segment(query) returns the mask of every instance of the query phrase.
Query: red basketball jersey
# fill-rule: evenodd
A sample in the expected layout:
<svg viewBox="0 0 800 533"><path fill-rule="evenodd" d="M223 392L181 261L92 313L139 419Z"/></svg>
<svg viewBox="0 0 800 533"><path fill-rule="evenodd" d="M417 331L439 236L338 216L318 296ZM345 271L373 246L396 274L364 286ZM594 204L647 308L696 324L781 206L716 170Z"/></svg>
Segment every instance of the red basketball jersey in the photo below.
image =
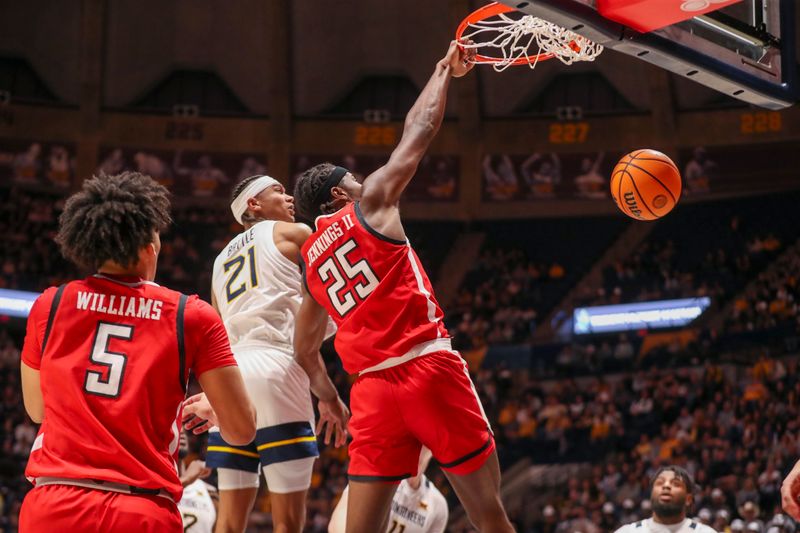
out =
<svg viewBox="0 0 800 533"><path fill-rule="evenodd" d="M166 489L177 502L182 494L176 463L180 426L179 416L190 369L198 376L207 370L235 364L223 324L212 308L196 296L186 297L177 292L140 279L94 275L68 284L61 289L50 288L37 299L30 313L22 358L26 365L39 370L45 410L43 422L31 452L26 471L28 478L53 477L110 481L147 489Z"/></svg>
<svg viewBox="0 0 800 533"><path fill-rule="evenodd" d="M368 225L357 203L351 203L337 213L317 218L317 231L309 237L302 249L306 286L310 293L328 312L338 325L335 346L348 373L356 373L375 366L390 358L402 357L421 344L449 336L443 322L443 314L433 294L433 288L416 254L407 241L399 241L382 235Z"/></svg>

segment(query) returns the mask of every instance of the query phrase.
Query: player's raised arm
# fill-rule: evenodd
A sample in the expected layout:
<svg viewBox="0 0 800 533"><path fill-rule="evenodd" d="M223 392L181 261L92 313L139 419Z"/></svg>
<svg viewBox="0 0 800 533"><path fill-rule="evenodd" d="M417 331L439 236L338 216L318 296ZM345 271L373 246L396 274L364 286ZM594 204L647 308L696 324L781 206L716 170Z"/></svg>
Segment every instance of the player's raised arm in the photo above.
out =
<svg viewBox="0 0 800 533"><path fill-rule="evenodd" d="M303 300L296 317L294 342L295 358L308 375L312 392L319 400L320 419L317 426L318 436L325 429L324 443L329 444L332 436L336 447L346 444L346 425L351 413L341 400L328 374L319 350L324 339L328 323L328 312L314 300L303 286Z"/></svg>
<svg viewBox="0 0 800 533"><path fill-rule="evenodd" d="M416 171L418 165L439 129L442 122L446 105L446 97L451 77L462 77L475 65L470 59L475 50L467 51L458 46L457 42L452 41L445 57L437 63L433 74L406 117L402 138L386 164L365 179L362 199L362 203L370 208L377 208L396 205L403 191Z"/></svg>

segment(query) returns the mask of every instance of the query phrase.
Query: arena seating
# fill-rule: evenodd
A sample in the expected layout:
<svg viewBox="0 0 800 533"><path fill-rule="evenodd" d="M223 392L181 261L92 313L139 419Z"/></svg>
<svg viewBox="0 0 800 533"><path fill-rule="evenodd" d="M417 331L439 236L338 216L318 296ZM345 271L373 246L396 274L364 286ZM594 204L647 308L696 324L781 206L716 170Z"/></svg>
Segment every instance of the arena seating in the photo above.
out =
<svg viewBox="0 0 800 533"><path fill-rule="evenodd" d="M534 221L501 221L476 225L472 231L485 231L486 237L479 259L466 276L456 299L448 308L448 325L456 337L458 346L463 349L490 344L509 344L529 341L537 322L543 320L547 313L585 273L629 222L621 217L598 217L583 219L542 219Z"/></svg>
<svg viewBox="0 0 800 533"><path fill-rule="evenodd" d="M600 531L612 531L620 524L646 515L646 479L660 463L682 463L694 473L701 489L695 510L708 509L717 528L738 517L757 523L763 533L772 525L792 533L793 523L778 513L777 487L797 448L796 421L800 415L795 397L800 391L796 359L782 355L797 332L797 252L786 254L774 266L768 264L792 239L793 213L777 224L742 207L740 228L731 239L721 234L714 243L727 253L747 255L752 266L745 275L731 274L725 295L741 293L747 280L757 279L755 288L740 296L722 332L702 333L693 344L665 349L671 357L649 361L650 370L634 371L627 364L586 364L605 360L599 354L610 353L612 362L638 350L641 339L633 335L562 346L571 356L557 355L554 373L542 374L499 367L475 369L475 384L495 431L502 464L507 467L524 458L540 464L597 464L561 488L540 494L541 507L508 509L520 531L551 533L574 530L590 521ZM598 219L589 224L581 220L547 220L534 223L492 223L480 228L488 233L482 254L462 285L462 293L448 319L458 327L472 308L476 320L495 321L514 317L536 321L525 313L526 309L541 317L609 245L627 221L621 219ZM80 274L61 259L52 241L59 210L59 197L0 189L0 230L10 237L3 242L5 260L0 281L4 287L37 290ZM5 422L0 430L0 527L14 530L22 496L31 487L23 477L24 463L36 430L24 413L20 399L18 369L24 321L7 318L0 334L0 407ZM166 233L160 267L162 283L189 291L208 291L207 266L235 229L226 210L176 209L174 229ZM338 494L346 483L346 453L327 447L317 464L309 499L307 531L324 531ZM447 247L461 228L458 224L413 223L406 228L412 241L423 250L423 260L432 272L443 262ZM752 344L732 346L726 338L768 334L777 328L790 332L780 350L753 358ZM703 235L687 238L687 247L670 255L670 266L689 269L706 231L697 231ZM326 348L329 371L346 399L349 380ZM491 335L495 325L487 326L482 343L527 341L529 330L507 338ZM269 503L260 495L252 522L269 527ZM722 204L710 207L721 221L714 229L720 233L731 224ZM428 473L453 502L454 497L439 468ZM656 243L669 233L672 223L659 226L650 237ZM485 298L516 282L521 288L490 301ZM574 378L582 368L600 377ZM191 441L195 454L202 450L203 439ZM575 252L578 240L594 244ZM771 199L777 207L793 198ZM694 217L702 209L691 205Z"/></svg>

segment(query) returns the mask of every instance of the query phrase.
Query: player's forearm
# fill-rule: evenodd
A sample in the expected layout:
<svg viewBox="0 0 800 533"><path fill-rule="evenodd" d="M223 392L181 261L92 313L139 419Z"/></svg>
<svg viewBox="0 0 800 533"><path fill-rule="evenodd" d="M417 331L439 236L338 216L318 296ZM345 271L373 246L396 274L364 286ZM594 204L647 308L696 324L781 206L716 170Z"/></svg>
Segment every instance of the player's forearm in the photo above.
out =
<svg viewBox="0 0 800 533"><path fill-rule="evenodd" d="M303 301L296 316L296 322L293 342L295 351L295 359L309 377L311 391L319 400L328 402L333 401L339 396L329 377L319 350L324 338L329 316L325 309L316 303L304 286L303 291Z"/></svg>
<svg viewBox="0 0 800 533"><path fill-rule="evenodd" d="M199 473L192 473L186 472L180 476L180 482L183 487L186 487L191 484L199 478Z"/></svg>
<svg viewBox="0 0 800 533"><path fill-rule="evenodd" d="M244 382L238 367L234 366L227 366L206 371L198 376L198 380L203 391L206 395L209 404L216 416L222 438L230 444L242 446L251 442L255 436L256 430L256 411L246 390Z"/></svg>
<svg viewBox="0 0 800 533"><path fill-rule="evenodd" d="M412 140L424 144L426 148L436 135L442 123L446 106L446 98L451 76L451 68L446 62L440 61L437 65L434 73L407 115L404 128L404 136L411 136Z"/></svg>
<svg viewBox="0 0 800 533"><path fill-rule="evenodd" d="M297 361L309 377L311 392L321 401L330 402L335 400L339 396L328 374L323 360L319 352L306 351L302 354L299 353L295 356Z"/></svg>

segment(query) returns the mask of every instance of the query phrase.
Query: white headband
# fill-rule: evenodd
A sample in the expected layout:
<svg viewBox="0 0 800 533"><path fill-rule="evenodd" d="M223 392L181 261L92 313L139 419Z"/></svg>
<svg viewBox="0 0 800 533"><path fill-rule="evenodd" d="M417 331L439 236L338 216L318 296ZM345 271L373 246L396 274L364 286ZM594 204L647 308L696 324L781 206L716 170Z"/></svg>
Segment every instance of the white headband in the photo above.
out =
<svg viewBox="0 0 800 533"><path fill-rule="evenodd" d="M242 225L242 215L246 212L248 199L252 198L269 187L281 184L271 176L262 175L248 184L245 188L231 203L231 210L235 219Z"/></svg>

